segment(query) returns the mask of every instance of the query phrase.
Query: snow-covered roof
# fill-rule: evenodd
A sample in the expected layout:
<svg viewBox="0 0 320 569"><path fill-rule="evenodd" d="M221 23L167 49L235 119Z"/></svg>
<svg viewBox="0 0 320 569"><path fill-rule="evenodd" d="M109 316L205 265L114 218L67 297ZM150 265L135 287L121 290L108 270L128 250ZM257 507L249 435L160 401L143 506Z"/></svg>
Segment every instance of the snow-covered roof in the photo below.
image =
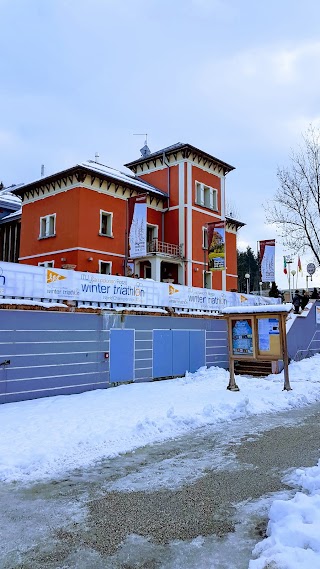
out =
<svg viewBox="0 0 320 569"><path fill-rule="evenodd" d="M123 185L134 187L138 190L154 194L160 196L167 197L167 194L158 188L150 184L139 177L132 174L128 174L108 166L96 162L91 160L89 160L77 164L65 170L57 172L47 176L39 178L13 189L13 191L19 195L21 195L31 187L35 185L48 183L54 180L63 178L71 174L80 169L88 171L88 173L100 175L107 179L117 181Z"/></svg>
<svg viewBox="0 0 320 569"><path fill-rule="evenodd" d="M79 166L89 169L90 171L94 171L98 173L103 174L108 177L112 177L118 180L128 184L134 185L143 189L146 191L151 191L160 195L166 196L167 194L159 189L140 178L131 174L128 174L108 166L90 160L84 162L79 164Z"/></svg>
<svg viewBox="0 0 320 569"><path fill-rule="evenodd" d="M16 186L12 186L12 187L0 190L0 206L10 210L14 210L14 211L20 208L21 206L21 199L19 196L12 194L12 190L16 188Z"/></svg>
<svg viewBox="0 0 320 569"><path fill-rule="evenodd" d="M19 209L11 213L0 218L0 224L6 223L20 218L22 214L22 208L20 207Z"/></svg>

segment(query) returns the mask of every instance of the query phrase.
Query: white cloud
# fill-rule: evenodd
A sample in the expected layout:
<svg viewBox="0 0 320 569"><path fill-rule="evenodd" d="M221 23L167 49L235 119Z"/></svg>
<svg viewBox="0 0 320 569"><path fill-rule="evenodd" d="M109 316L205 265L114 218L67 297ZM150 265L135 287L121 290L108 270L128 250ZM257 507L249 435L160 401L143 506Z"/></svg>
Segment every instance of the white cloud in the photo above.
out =
<svg viewBox="0 0 320 569"><path fill-rule="evenodd" d="M248 49L220 58L213 54L201 65L196 73L196 88L206 106L219 109L219 116L227 122L233 121L234 131L242 131L243 143L252 144L252 138L256 138L255 144L262 146L266 142L279 148L292 143L292 133L300 135L305 125L317 119L319 110L317 93L320 89L320 77L318 70L320 63L320 41L300 43L291 47L271 44Z"/></svg>

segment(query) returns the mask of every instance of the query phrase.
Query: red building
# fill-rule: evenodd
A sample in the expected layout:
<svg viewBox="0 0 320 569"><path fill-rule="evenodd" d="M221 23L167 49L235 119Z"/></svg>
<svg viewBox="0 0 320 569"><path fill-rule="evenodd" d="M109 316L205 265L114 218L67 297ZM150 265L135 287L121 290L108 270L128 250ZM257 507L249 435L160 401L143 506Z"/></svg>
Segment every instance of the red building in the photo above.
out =
<svg viewBox="0 0 320 569"><path fill-rule="evenodd" d="M237 267L236 234L243 223L225 216L225 177L234 167L188 144L179 143L151 154L148 148L144 147L140 158L125 165L134 173L126 174L95 162L89 161L22 186L13 191L22 198L21 242L19 263L124 275L128 261L137 276L195 286L226 290L237 289ZM147 194L147 254L131 262L127 257L128 227L127 218L127 198L140 194ZM225 220L225 234L226 270L209 272L208 267L207 223Z"/></svg>

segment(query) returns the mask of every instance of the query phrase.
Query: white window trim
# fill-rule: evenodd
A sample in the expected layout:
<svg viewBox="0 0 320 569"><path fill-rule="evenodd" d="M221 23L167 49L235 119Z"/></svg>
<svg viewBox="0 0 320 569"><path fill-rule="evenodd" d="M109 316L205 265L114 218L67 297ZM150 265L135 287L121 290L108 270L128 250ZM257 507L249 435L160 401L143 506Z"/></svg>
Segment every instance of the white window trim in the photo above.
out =
<svg viewBox="0 0 320 569"><path fill-rule="evenodd" d="M100 260L99 261L99 273L102 274L101 271L101 265L102 263L107 264L109 264L110 268L110 273L108 274L112 275L112 261ZM103 274L105 274L104 272Z"/></svg>
<svg viewBox="0 0 320 569"><path fill-rule="evenodd" d="M54 260L52 260L48 261L38 262L38 266L44 267L47 268L54 268ZM48 263L50 263L50 266L48 266Z"/></svg>
<svg viewBox="0 0 320 569"><path fill-rule="evenodd" d="M100 210L100 216L99 223L100 221L99 230L99 235L105 237L109 237L113 238L113 212L106 211L104 210ZM111 216L111 230L110 234L102 233L102 214L107 214L105 215Z"/></svg>
<svg viewBox="0 0 320 569"><path fill-rule="evenodd" d="M207 288L212 289L212 273L211 271L203 270L203 288ZM210 275L210 287L205 287L205 275Z"/></svg>
<svg viewBox="0 0 320 569"><path fill-rule="evenodd" d="M202 249L204 250L208 250L208 228L205 226L203 226L202 229ZM205 237L206 235L206 239Z"/></svg>
<svg viewBox="0 0 320 569"><path fill-rule="evenodd" d="M39 239L45 239L51 237L56 236L56 213L52 213L45 216L40 217L39 237ZM49 234L42 235L41 231L42 229L42 221L45 220L50 219L48 218L53 218L54 220L54 229L53 233Z"/></svg>
<svg viewBox="0 0 320 569"><path fill-rule="evenodd" d="M147 223L147 228L150 227L148 228L153 228L155 229L154 234L154 238L158 238L159 226L155 224Z"/></svg>
<svg viewBox="0 0 320 569"><path fill-rule="evenodd" d="M143 268L144 270L144 278L151 278L152 273L152 269L151 265L147 265L145 264ZM150 269L150 277L147 277L146 275L147 269Z"/></svg>
<svg viewBox="0 0 320 569"><path fill-rule="evenodd" d="M218 212L218 189L212 187L208 185L198 181L195 181L195 204L204 208L208 209L212 211ZM211 192L212 192L212 200L215 201L215 207L209 205L205 205L204 192L206 188ZM198 200L198 186L200 186L200 190L202 195L203 195L203 199ZM215 196L215 200L213 200L213 196Z"/></svg>

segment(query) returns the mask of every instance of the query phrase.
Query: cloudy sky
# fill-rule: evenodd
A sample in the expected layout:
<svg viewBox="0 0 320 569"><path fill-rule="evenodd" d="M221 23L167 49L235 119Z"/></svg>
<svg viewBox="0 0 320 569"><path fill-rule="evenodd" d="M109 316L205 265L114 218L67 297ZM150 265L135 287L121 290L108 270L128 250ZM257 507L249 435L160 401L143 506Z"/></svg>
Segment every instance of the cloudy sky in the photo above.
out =
<svg viewBox="0 0 320 569"><path fill-rule="evenodd" d="M263 205L272 198L277 187L276 168L287 163L291 148L296 148L309 123L319 124L320 4L317 0L175 0L0 0L1 46L0 69L0 178L5 185L29 181L39 176L42 163L47 174L90 158L98 152L102 163L121 169L125 163L138 157L143 140L133 133L147 133L151 152L176 142L188 142L235 166L236 170L227 176L227 196L233 215L248 225L239 233L239 248L249 245L256 251L259 240L277 237L274 228L266 225ZM278 286L288 286L283 273L282 250L278 239L276 267ZM300 288L305 284L305 263L311 260L307 255L303 260L304 278L300 278Z"/></svg>

